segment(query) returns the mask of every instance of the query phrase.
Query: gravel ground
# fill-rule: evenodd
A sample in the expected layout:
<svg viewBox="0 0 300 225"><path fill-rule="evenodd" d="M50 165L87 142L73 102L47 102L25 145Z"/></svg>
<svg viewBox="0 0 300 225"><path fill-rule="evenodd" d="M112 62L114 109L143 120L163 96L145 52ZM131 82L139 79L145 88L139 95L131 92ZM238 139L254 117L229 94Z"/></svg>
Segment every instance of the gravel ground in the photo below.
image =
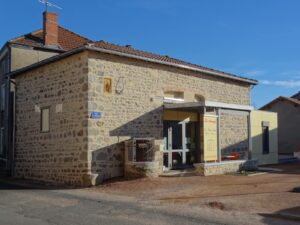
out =
<svg viewBox="0 0 300 225"><path fill-rule="evenodd" d="M300 221L278 215L280 213L300 215L300 193L290 192L296 187L300 186L300 163L290 164L270 167L283 169L283 171L248 177L239 175L230 175L206 177L185 177L126 180L120 179L108 182L98 187L82 189L72 189L34 184L28 181L8 180L0 180L0 225L31 225L35 224L48 225L59 225L118 224L202 224L217 225L221 224L240 225L299 225Z"/></svg>
<svg viewBox="0 0 300 225"><path fill-rule="evenodd" d="M153 178L146 178L131 180L115 180L88 190L97 192L125 196L130 196L141 201L158 201L165 204L173 204L184 205L193 208L203 209L211 208L210 203L215 202L222 204L224 208L223 210L215 209L232 215L238 213L256 215L267 215L271 216L283 211L297 213L300 215L300 193L292 193L293 188L300 186L300 163L280 165L273 165L269 167L282 169L284 171L268 173L256 176L227 175L206 177L196 176L191 177Z"/></svg>

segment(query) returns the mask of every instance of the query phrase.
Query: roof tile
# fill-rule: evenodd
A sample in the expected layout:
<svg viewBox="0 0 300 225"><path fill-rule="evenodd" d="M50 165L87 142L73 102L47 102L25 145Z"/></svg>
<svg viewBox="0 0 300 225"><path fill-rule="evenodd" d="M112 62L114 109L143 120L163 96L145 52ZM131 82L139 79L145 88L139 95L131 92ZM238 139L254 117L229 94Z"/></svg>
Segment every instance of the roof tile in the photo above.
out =
<svg viewBox="0 0 300 225"><path fill-rule="evenodd" d="M88 39L67 29L60 26L59 25L58 34L58 41L59 45L58 47L62 50L67 51L80 47L92 41ZM36 47L44 47L43 32L42 28L40 30L27 34L11 40L10 43L12 43L28 45Z"/></svg>
<svg viewBox="0 0 300 225"><path fill-rule="evenodd" d="M176 65L189 67L191 68L209 71L220 74L222 75L249 81L254 84L258 82L257 81L239 76L229 73L227 73L213 69L194 64L170 57L152 53L140 50L134 48L129 45L125 46L121 46L104 41L99 41L95 42L91 40L60 26L59 25L58 36L58 42L59 44L58 49L53 49L56 50L69 51L80 47L89 44L93 44L95 47L103 49L131 55L159 61L167 63L171 63ZM42 29L36 31L19 37L11 40L10 43L14 43L28 45L36 47L44 48L43 31Z"/></svg>

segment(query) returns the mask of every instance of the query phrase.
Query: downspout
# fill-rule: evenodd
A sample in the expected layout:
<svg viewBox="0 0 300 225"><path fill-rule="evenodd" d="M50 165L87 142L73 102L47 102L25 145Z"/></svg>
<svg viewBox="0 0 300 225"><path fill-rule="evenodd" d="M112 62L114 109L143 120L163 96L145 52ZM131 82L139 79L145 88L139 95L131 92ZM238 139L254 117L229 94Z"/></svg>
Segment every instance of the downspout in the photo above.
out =
<svg viewBox="0 0 300 225"><path fill-rule="evenodd" d="M16 115L15 111L16 107L16 100L15 102L16 96L16 85L15 81L11 80L11 79L9 76L10 83L14 85L13 97L12 101L13 101L11 117L12 117L11 126L10 136L11 140L11 176L14 176L15 154L15 121Z"/></svg>
<svg viewBox="0 0 300 225"><path fill-rule="evenodd" d="M250 85L249 97L250 101L250 105L251 107L253 103L252 98L252 90L253 90L255 86L254 85Z"/></svg>
<svg viewBox="0 0 300 225"><path fill-rule="evenodd" d="M221 162L222 160L221 144L221 140L220 139L221 137L220 130L221 132L220 128L221 128L220 124L221 116L221 111L220 113L221 109L219 107L217 110L217 117L218 115L217 120L217 141L218 157L218 161Z"/></svg>
<svg viewBox="0 0 300 225"><path fill-rule="evenodd" d="M249 148L249 154L248 159L251 160L252 158L252 153L253 149L251 148L253 148L252 143L252 119L251 117L252 111L249 111L248 120L248 137L249 135L248 139L249 143L248 142ZM250 85L250 106L252 106L252 90L253 90L255 86L254 85ZM255 111L255 108L254 109Z"/></svg>
<svg viewBox="0 0 300 225"><path fill-rule="evenodd" d="M9 136L10 132L9 126L10 122L9 114L10 108L9 100L11 99L9 98L10 92L10 86L9 77L6 77L5 82L5 115L4 117L6 122L5 125L5 142L6 152L7 162L6 169L8 173L9 177L11 174L11 163L12 165L11 156L10 145L9 140L10 140Z"/></svg>
<svg viewBox="0 0 300 225"><path fill-rule="evenodd" d="M7 131L6 129L7 135L6 139L7 141L7 149L9 160L9 176L13 176L14 174L14 129L15 131L14 125L15 107L13 98L13 106L11 103L11 84L14 83L11 79L10 76L7 76L7 91L6 96L7 94L6 102L7 122ZM8 48L8 70L10 74L12 67L11 62L11 47L9 43Z"/></svg>
<svg viewBox="0 0 300 225"><path fill-rule="evenodd" d="M249 154L248 159L251 160L252 158L252 131L251 126L252 122L251 115L252 111L249 111L248 120L248 134L249 138L248 136L249 140L248 139L249 143Z"/></svg>

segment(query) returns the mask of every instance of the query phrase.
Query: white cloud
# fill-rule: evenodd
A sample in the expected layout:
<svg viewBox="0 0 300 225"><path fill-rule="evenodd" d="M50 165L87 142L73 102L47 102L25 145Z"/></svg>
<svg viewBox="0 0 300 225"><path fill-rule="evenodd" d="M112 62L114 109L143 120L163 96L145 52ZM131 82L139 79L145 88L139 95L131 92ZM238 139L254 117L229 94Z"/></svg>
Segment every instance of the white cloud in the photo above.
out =
<svg viewBox="0 0 300 225"><path fill-rule="evenodd" d="M285 80L279 81L263 80L262 79L259 83L264 85L277 86L287 88L299 88L300 86L300 80L289 80L283 81Z"/></svg>
<svg viewBox="0 0 300 225"><path fill-rule="evenodd" d="M248 71L244 73L245 75L251 77L255 77L260 76L265 74L266 72L262 70L250 70L252 71Z"/></svg>
<svg viewBox="0 0 300 225"><path fill-rule="evenodd" d="M280 75L283 76L287 77L287 76L292 78L293 79L299 79L300 75L300 71L296 70L293 70L289 71L281 72Z"/></svg>

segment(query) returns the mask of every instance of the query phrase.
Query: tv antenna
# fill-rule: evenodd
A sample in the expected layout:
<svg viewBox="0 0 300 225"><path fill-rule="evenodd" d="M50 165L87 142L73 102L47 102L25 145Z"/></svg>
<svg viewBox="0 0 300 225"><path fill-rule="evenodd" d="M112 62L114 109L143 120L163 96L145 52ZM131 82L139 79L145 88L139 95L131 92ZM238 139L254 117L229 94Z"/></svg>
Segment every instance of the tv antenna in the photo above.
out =
<svg viewBox="0 0 300 225"><path fill-rule="evenodd" d="M59 6L52 3L47 0L39 0L39 2L45 5L45 11L47 12L48 11L48 7L51 7L56 8L60 10L61 10L63 9Z"/></svg>

